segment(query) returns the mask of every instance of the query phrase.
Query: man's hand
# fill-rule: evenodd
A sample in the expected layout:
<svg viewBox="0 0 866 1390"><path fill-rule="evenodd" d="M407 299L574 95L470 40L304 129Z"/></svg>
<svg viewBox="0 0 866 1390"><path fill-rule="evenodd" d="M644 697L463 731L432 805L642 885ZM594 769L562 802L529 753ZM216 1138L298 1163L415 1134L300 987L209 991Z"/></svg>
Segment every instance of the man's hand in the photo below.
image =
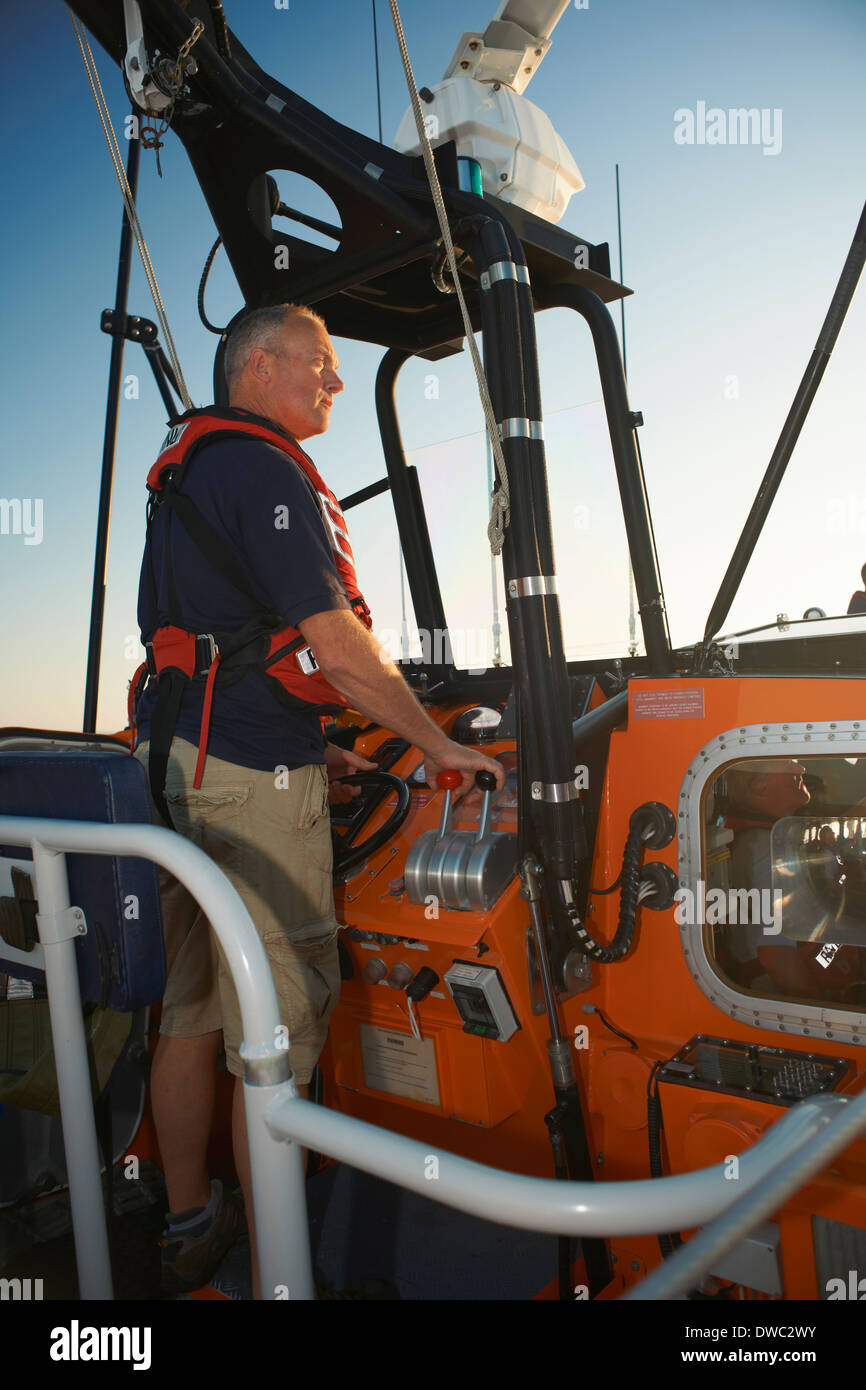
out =
<svg viewBox="0 0 866 1390"><path fill-rule="evenodd" d="M425 771L427 783L434 791L437 787L436 778L439 772L446 769L458 770L462 775L462 783L452 794L454 802L475 789L474 773L479 770L486 770L494 773L498 792L504 787L506 774L502 764L473 749L458 744L450 740L444 740L441 752L437 746L435 758L425 754Z"/></svg>
<svg viewBox="0 0 866 1390"><path fill-rule="evenodd" d="M384 728L389 729L420 749L425 759L429 784L435 789L435 776L445 768L459 770L463 781L455 794L456 799L473 789L475 771L483 768L494 773L500 791L505 784L505 773L500 764L478 752L452 742L420 705L399 671L372 636L349 609L326 610L299 622L298 627L313 648L319 666L325 676L351 703L353 707Z"/></svg>
<svg viewBox="0 0 866 1390"><path fill-rule="evenodd" d="M344 749L332 743L325 743L325 755L329 785L329 801L333 804L347 803L360 794L361 787L342 784L334 780L357 771L377 771L377 764L366 759L348 749Z"/></svg>

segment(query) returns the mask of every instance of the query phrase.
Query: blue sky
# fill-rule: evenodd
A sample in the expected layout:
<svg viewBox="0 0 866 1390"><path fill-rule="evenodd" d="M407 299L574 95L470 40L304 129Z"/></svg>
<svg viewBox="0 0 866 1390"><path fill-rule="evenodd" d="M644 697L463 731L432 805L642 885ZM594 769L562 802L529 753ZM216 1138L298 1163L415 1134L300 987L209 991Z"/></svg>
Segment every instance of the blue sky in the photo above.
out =
<svg viewBox="0 0 866 1390"><path fill-rule="evenodd" d="M591 2L567 11L527 96L545 109L579 164L587 188L572 199L561 225L593 242L610 241L616 267L615 163L621 164L625 280L635 291L626 310L632 408L643 410L642 446L673 636L680 643L697 638L824 318L866 194L864 167L866 9L861 0L740 0L698 7L690 0ZM0 97L4 210L0 231L5 290L0 359L5 424L0 497L42 501L42 543L0 533L0 581L6 601L0 722L80 728L109 348L98 317L113 301L120 222L119 196L64 5L16 8L5 4ZM866 556L866 492L860 407L866 357L866 312L861 287L727 627L748 626L815 605L843 613ZM537 320L557 553L569 654L625 651L627 632L626 556L588 336L574 315L555 310ZM479 408L465 355L436 365L437 392L429 390L430 363L410 363L398 391L405 444L417 453L452 624L471 630L489 621L490 567L486 547L486 469ZM339 120L377 135L370 3L355 0L292 0L287 11L261 0L225 0L229 22L264 69ZM122 727L126 684L135 662L135 600L143 533L144 477L164 432L164 412L140 350L128 346L124 371L139 378L138 395L121 402L98 727ZM194 299L214 228L180 143L168 134L158 179L153 155L143 151L139 208L192 397L208 403L215 341L199 324ZM378 350L337 341L347 385L328 433L310 449L326 479L340 495L381 476L383 468L371 399ZM464 28L485 28L493 0L403 0L402 14L418 83L438 81ZM380 631L398 623L396 541L384 498L365 516L351 515L361 576ZM776 155L756 145L677 144L675 111L746 106L781 112ZM390 139L407 104L387 3L378 0L385 140ZM241 305L226 259L218 257L206 301L211 320L224 323ZM94 52L117 130L129 106L118 75L98 45ZM129 311L154 316L141 268L135 264ZM286 175L279 182L287 202L306 196ZM316 213L327 205L313 196L301 204Z"/></svg>

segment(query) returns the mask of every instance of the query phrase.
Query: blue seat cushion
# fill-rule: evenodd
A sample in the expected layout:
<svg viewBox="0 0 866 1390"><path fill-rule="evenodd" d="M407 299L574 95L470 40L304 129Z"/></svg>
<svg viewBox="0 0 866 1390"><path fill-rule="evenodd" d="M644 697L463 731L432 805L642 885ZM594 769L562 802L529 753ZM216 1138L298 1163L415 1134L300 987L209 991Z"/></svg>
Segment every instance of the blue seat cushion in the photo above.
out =
<svg viewBox="0 0 866 1390"><path fill-rule="evenodd" d="M82 1000L118 1011L129 1012L161 999L165 985L165 960L156 865L143 858L69 853L67 860L71 904L84 910L88 933L75 942ZM0 815L112 823L151 823L151 812L145 771L120 745L117 752L105 749L51 748L21 751L0 749ZM38 982L44 978L43 972L16 963L6 965L6 973ZM20 860L33 859L29 849L0 845L0 856ZM3 943L0 939L0 966L3 970Z"/></svg>

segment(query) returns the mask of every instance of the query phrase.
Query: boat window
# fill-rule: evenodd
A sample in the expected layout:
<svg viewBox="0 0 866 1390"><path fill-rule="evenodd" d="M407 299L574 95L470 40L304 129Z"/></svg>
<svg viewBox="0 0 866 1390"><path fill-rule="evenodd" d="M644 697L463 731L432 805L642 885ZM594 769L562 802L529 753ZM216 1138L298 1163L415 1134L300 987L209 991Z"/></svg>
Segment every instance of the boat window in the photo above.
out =
<svg viewBox="0 0 866 1390"><path fill-rule="evenodd" d="M710 964L721 980L747 995L863 1012L866 1002L866 757L750 758L724 767L707 785L703 799L703 873L696 888L704 903L693 904L704 927L704 945ZM688 905L683 896L679 911Z"/></svg>
<svg viewBox="0 0 866 1390"><path fill-rule="evenodd" d="M357 569L365 599L373 616L375 636L389 656L397 662L409 650L416 656L415 649L409 647L404 634L417 631L411 595L405 565L401 565L401 551L395 515L390 492L385 492L351 509L348 514L351 541Z"/></svg>
<svg viewBox="0 0 866 1390"><path fill-rule="evenodd" d="M628 553L603 405L597 402L551 413L544 421L548 485L555 560L565 650L568 661L622 655L643 650L641 631L630 592ZM493 560L487 538L493 470L486 434L478 432L413 451L407 460L417 468L456 666L468 669L511 663L501 558Z"/></svg>

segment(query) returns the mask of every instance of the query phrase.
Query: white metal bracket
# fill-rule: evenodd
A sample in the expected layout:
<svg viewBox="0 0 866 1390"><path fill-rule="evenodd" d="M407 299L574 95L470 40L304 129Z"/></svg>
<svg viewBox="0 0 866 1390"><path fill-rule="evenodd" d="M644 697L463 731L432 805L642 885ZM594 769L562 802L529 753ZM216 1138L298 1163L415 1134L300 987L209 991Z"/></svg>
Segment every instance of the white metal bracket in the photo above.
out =
<svg viewBox="0 0 866 1390"><path fill-rule="evenodd" d="M124 19L127 41L127 50L122 64L129 84L131 94L137 105L145 111L154 113L163 110L171 104L171 99L157 87L150 77L151 62L146 49L140 7L136 0L123 0Z"/></svg>
<svg viewBox="0 0 866 1390"><path fill-rule="evenodd" d="M57 913L37 914L36 918L40 941L43 946L69 940L87 934L87 926L84 911L78 907L71 906Z"/></svg>

